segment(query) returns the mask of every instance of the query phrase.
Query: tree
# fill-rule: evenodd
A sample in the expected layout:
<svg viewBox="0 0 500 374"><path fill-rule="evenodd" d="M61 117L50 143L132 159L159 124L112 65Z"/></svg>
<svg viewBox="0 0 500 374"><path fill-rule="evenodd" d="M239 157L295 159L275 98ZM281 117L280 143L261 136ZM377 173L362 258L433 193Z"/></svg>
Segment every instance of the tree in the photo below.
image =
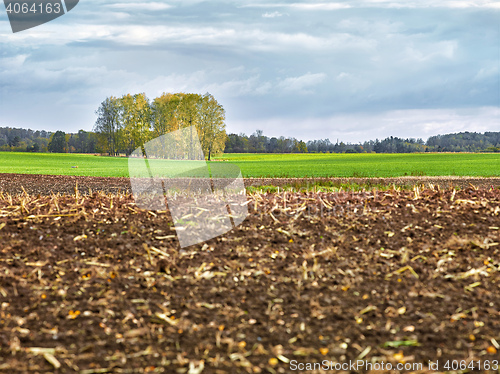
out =
<svg viewBox="0 0 500 374"><path fill-rule="evenodd" d="M256 153L262 153L266 152L266 146L268 141L267 137L263 135L263 131L261 130L256 130L256 132L250 136L249 141L250 147L251 147L250 151Z"/></svg>
<svg viewBox="0 0 500 374"><path fill-rule="evenodd" d="M156 137L160 136L172 131L179 129L179 126L177 116L177 109L180 103L181 99L177 94L163 93L159 98L155 98L151 104L151 120L153 136Z"/></svg>
<svg viewBox="0 0 500 374"><path fill-rule="evenodd" d="M242 133L238 135L233 133L228 135L224 152L229 153L247 153L249 150L249 140L246 135Z"/></svg>
<svg viewBox="0 0 500 374"><path fill-rule="evenodd" d="M40 147L38 143L33 143L33 145L29 146L27 146L26 150L29 152L38 152L40 149Z"/></svg>
<svg viewBox="0 0 500 374"><path fill-rule="evenodd" d="M151 126L151 107L148 99L144 93L134 95L134 110L133 115L134 125L131 132L133 142L134 146L132 150L132 147L127 154L131 154L135 148L139 147L143 147L145 143L151 139L151 134L150 130Z"/></svg>
<svg viewBox="0 0 500 374"><path fill-rule="evenodd" d="M136 148L141 147L150 139L150 130L151 110L149 101L144 93L132 95L127 94L118 99L119 107L119 123L118 127L119 137L118 148L124 151L129 156Z"/></svg>
<svg viewBox="0 0 500 374"><path fill-rule="evenodd" d="M65 152L67 147L66 138L66 134L62 131L56 131L56 132L53 136L48 145L48 150L49 152L58 153L63 153Z"/></svg>
<svg viewBox="0 0 500 374"><path fill-rule="evenodd" d="M297 147L298 154L299 153L307 153L307 146L305 142L303 141L299 141Z"/></svg>
<svg viewBox="0 0 500 374"><path fill-rule="evenodd" d="M10 139L9 139L8 143L10 147L17 147L21 141L20 137L16 135Z"/></svg>
<svg viewBox="0 0 500 374"><path fill-rule="evenodd" d="M99 134L99 139L102 144L103 149L106 150L109 155L116 155L118 150L117 146L119 141L118 136L118 131L120 123L119 118L120 103L116 97L111 96L111 97L105 99L101 104L96 113L98 117L94 126L94 131Z"/></svg>
<svg viewBox="0 0 500 374"><path fill-rule="evenodd" d="M200 136L200 140L203 152L208 156L209 162L212 154L223 152L227 136L225 130L225 111L224 109L211 94L207 93L202 97L201 104L201 116L198 131Z"/></svg>
<svg viewBox="0 0 500 374"><path fill-rule="evenodd" d="M118 99L114 97L110 97L103 101L96 112L98 116L93 130L99 135L99 145L102 150L106 150L110 155L115 155L122 150L128 155L154 137L158 137L170 132L193 126L193 136L179 140L178 154L174 157L193 159L199 157L195 153L194 138L196 128L203 152L210 159L212 154L224 151L227 136L225 130L225 110L209 92L202 96L198 94L175 93L177 94L164 93L150 103L145 93L135 95L127 94ZM77 149L81 148L78 138L71 138L71 146ZM268 138L261 136L265 143Z"/></svg>
<svg viewBox="0 0 500 374"><path fill-rule="evenodd" d="M273 138L270 138L268 143L267 146L267 152L272 153L276 152L278 147L278 139L275 137L271 137Z"/></svg>

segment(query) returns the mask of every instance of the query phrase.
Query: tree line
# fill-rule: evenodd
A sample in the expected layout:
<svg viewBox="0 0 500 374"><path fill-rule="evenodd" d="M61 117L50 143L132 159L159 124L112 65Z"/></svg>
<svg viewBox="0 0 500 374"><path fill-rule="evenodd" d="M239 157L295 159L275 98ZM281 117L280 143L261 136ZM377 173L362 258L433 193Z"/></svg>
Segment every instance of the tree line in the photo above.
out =
<svg viewBox="0 0 500 374"><path fill-rule="evenodd" d="M105 99L96 111L98 117L93 129L98 138L98 147L110 155L116 155L122 152L129 156L135 149L143 147L145 143L162 135L178 130L192 126L196 128L203 152L210 159L212 155L223 152L226 143L225 120L225 110L209 92L204 95L180 93L165 93L151 101L147 98L145 93L132 95L127 94L119 98L111 96Z"/></svg>
<svg viewBox="0 0 500 374"><path fill-rule="evenodd" d="M275 137L269 138L263 135L263 130L258 130L249 137L243 134L229 134L224 151L226 153L307 153L308 151L307 146L305 142L294 138L287 138L283 136L277 138Z"/></svg>
<svg viewBox="0 0 500 374"><path fill-rule="evenodd" d="M49 152L60 153L98 153L98 149L96 148L97 140L96 134L82 130L76 134L66 133L62 131L57 131L54 133L43 130L38 130L4 127L0 127L0 151L25 152L41 152L45 153Z"/></svg>
<svg viewBox="0 0 500 374"><path fill-rule="evenodd" d="M149 121L154 123L146 132L147 136L140 138L136 126L131 123L134 117L128 118L128 126L120 123L117 116L115 127L108 128L114 132L88 132L80 129L77 134L60 131L52 132L18 128L0 127L0 151L72 153L105 153L109 154L128 153L134 150L135 145L184 126L198 123L198 127L208 126L208 120L189 108L200 96L188 98L181 107L180 102L186 94L165 94L149 104ZM322 139L305 142L291 137L266 137L260 129L249 136L242 134L230 134L224 139L222 135L211 145L207 138L211 131L200 132L205 154L230 153L364 153L458 152L500 152L500 132L487 132L483 133L465 132L433 136L426 141L421 139L390 137L381 140L377 139L355 144L340 142L333 143L328 139ZM110 97L103 102L116 108L118 115L122 116L119 105L113 100L122 100ZM128 96L124 101L135 102ZM142 99L135 99L139 107ZM135 116L140 117L136 112Z"/></svg>
<svg viewBox="0 0 500 374"><path fill-rule="evenodd" d="M100 153L97 144L97 135L91 132L87 132L83 130L79 130L78 134L67 134L62 131L56 131L55 133L51 134L49 142L47 146L48 152L57 153Z"/></svg>
<svg viewBox="0 0 500 374"><path fill-rule="evenodd" d="M483 133L467 132L433 136L426 141L422 139L402 138L390 136L382 140L377 139L358 143L349 143L339 142L333 143L328 139L311 140L306 143L293 138L286 138L282 136L278 138L264 136L262 130L258 130L250 136L243 134L229 134L224 151L226 153L403 153L426 152L500 152L500 132L487 132Z"/></svg>
<svg viewBox="0 0 500 374"><path fill-rule="evenodd" d="M433 136L428 139L427 144L433 151L440 152L440 151L447 152L478 152L482 151L495 152L500 152L500 132L485 132L484 134L472 132L464 132L462 133L450 134Z"/></svg>
<svg viewBox="0 0 500 374"><path fill-rule="evenodd" d="M25 151L38 152L47 152L48 150L47 146L51 135L51 133L43 130L41 131L35 131L30 129L26 129L5 127L0 127L0 151L12 151L21 152Z"/></svg>

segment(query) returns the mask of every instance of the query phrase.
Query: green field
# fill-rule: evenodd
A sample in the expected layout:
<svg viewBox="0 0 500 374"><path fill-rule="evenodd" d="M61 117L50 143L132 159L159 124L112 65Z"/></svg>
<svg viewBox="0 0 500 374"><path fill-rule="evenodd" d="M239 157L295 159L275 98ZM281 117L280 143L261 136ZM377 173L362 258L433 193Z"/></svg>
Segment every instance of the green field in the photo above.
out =
<svg viewBox="0 0 500 374"><path fill-rule="evenodd" d="M500 176L500 154L442 153L424 154L225 154L219 158L226 162L211 162L219 165L229 163L237 165L241 170L244 177L382 177L415 176L480 176L485 177ZM53 154L0 152L0 173L99 176L128 177L128 159L124 157L113 157L73 154Z"/></svg>

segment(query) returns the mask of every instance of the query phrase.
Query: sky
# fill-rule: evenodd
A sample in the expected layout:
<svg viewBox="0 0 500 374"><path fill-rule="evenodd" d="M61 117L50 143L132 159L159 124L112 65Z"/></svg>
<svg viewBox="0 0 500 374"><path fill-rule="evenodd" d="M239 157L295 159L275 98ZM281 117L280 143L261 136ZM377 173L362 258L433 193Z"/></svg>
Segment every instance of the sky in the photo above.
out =
<svg viewBox="0 0 500 374"><path fill-rule="evenodd" d="M424 138L439 134L467 131L500 131L500 1L480 0L341 0L331 2L295 1L222 0L218 1L176 0L164 1L80 0L79 4L67 14L43 25L17 33L12 33L5 8L0 5L0 127L18 127L52 131L76 132L80 129L91 131L96 120L95 111L106 97L145 92L150 101L164 92L211 93L225 109L227 132L251 134L259 128L268 136L285 136L305 140L326 139L355 143L390 136Z"/></svg>

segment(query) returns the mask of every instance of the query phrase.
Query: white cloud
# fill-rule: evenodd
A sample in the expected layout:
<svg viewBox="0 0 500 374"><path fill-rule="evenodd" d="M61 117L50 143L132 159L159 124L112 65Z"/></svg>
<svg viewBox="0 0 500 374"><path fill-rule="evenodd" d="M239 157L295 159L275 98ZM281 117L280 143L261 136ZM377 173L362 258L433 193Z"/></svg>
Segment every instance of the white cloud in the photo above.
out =
<svg viewBox="0 0 500 374"><path fill-rule="evenodd" d="M0 58L0 70L4 70L19 69L24 63L29 56L28 54L21 54L13 56Z"/></svg>
<svg viewBox="0 0 500 374"><path fill-rule="evenodd" d="M347 79L352 76L351 75L351 74L344 72L342 72L337 75L336 79L340 81L343 80Z"/></svg>
<svg viewBox="0 0 500 374"><path fill-rule="evenodd" d="M474 79L478 81L480 81L486 79L494 79L499 80L500 78L500 60L495 62L494 61L488 62L490 63L485 63L485 66L479 70Z"/></svg>
<svg viewBox="0 0 500 374"><path fill-rule="evenodd" d="M318 73L314 74L312 73L308 73L302 76L294 77L288 77L281 81L278 85L279 90L283 90L288 93L289 92L294 92L306 94L313 92L309 89L323 82L326 78L326 74L322 73Z"/></svg>
<svg viewBox="0 0 500 374"><path fill-rule="evenodd" d="M455 8L495 8L500 9L500 4L498 1L482 0L462 0L458 1L452 0L444 1L444 7ZM433 7L438 7L442 6L438 2L432 1L428 1L428 6Z"/></svg>
<svg viewBox="0 0 500 374"><path fill-rule="evenodd" d="M334 10L352 8L363 8L367 7L386 8L471 8L485 8L500 9L500 3L495 0L442 0L438 1L432 0L420 0L416 1L406 0L354 0L347 3L337 3L311 2L303 3L299 2L293 3L257 3L244 5L241 7L272 8L293 8L301 10Z"/></svg>
<svg viewBox="0 0 500 374"><path fill-rule="evenodd" d="M438 1L432 0L420 0L416 1L406 0L361 0L359 1L354 1L353 7L369 7L392 8L464 8L500 8L500 3L495 0L442 0Z"/></svg>
<svg viewBox="0 0 500 374"><path fill-rule="evenodd" d="M451 59L455 56L458 45L457 41L452 40L450 41L443 41L432 43L421 44L417 47L413 45L410 45L405 48L405 52L406 60L412 61L423 62L436 58L443 57L447 59Z"/></svg>
<svg viewBox="0 0 500 374"><path fill-rule="evenodd" d="M347 4L343 3L337 3L333 2L327 3L302 3L299 2L295 3L257 3L253 4L241 5L242 8L292 8L302 10L334 10L350 8L351 6Z"/></svg>
<svg viewBox="0 0 500 374"><path fill-rule="evenodd" d="M112 8L127 10L132 11L154 11L165 10L173 7L168 4L157 2L143 2L145 3L137 2L131 2L129 3L120 3L108 4L105 6Z"/></svg>
<svg viewBox="0 0 500 374"><path fill-rule="evenodd" d="M244 97L260 96L269 94L273 87L271 82L262 81L259 75L253 75L247 78L236 78L224 82L210 83L206 83L203 87L202 92L213 92L223 97Z"/></svg>
<svg viewBox="0 0 500 374"><path fill-rule="evenodd" d="M263 18L274 18L283 16L285 14L276 11L274 12L267 12L263 14L262 15Z"/></svg>
<svg viewBox="0 0 500 374"><path fill-rule="evenodd" d="M132 16L130 13L124 12L117 12L116 11L108 13L108 16L111 16L118 20L130 19L131 15Z"/></svg>
<svg viewBox="0 0 500 374"><path fill-rule="evenodd" d="M294 77L280 78L269 80L262 79L259 74L253 75L246 78L236 78L224 82L212 83L205 83L208 81L210 74L205 74L204 77L205 82L199 81L198 86L201 92L209 92L229 98L244 97L266 96L272 93L277 101L279 97L286 96L292 94L311 94L314 87L322 83L328 75L321 73L306 73L306 74Z"/></svg>
<svg viewBox="0 0 500 374"><path fill-rule="evenodd" d="M167 26L159 24L143 25L134 24L122 25L94 25L82 24L64 25L48 23L41 32L35 28L18 34L0 34L4 41L18 44L33 45L63 45L77 41L86 43L107 41L132 46L150 46L162 44L171 46L177 44L187 46L198 45L219 47L223 46L239 50L270 52L276 53L282 51L327 51L332 54L335 49L340 50L357 48L365 50L375 48L377 43L375 40L345 32L340 32L321 35L315 35L299 31L284 32L271 30L265 30L259 27L249 28L247 24L236 25L232 27L216 26L202 27L178 25L174 26Z"/></svg>
<svg viewBox="0 0 500 374"><path fill-rule="evenodd" d="M288 5L289 7L294 8L301 10L334 10L351 8L351 6L347 4L343 3L293 3Z"/></svg>

